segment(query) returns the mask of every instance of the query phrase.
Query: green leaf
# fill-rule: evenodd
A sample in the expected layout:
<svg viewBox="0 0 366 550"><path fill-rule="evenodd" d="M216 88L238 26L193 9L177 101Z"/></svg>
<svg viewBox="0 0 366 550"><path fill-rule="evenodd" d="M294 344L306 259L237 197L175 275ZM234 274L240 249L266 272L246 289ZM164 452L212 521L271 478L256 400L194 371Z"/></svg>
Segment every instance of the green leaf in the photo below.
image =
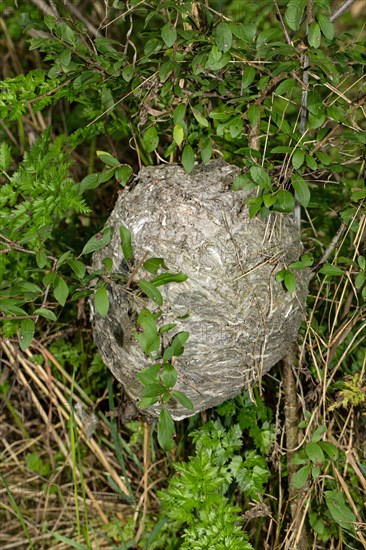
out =
<svg viewBox="0 0 366 550"><path fill-rule="evenodd" d="M167 48L171 48L175 42L177 38L177 33L176 29L173 28L170 23L166 23L163 27L161 31L161 35Z"/></svg>
<svg viewBox="0 0 366 550"><path fill-rule="evenodd" d="M164 269L168 269L163 258L150 258L144 262L143 267L145 270L152 274L155 274L160 268Z"/></svg>
<svg viewBox="0 0 366 550"><path fill-rule="evenodd" d="M263 189L271 189L271 182L270 178L268 174L262 167L258 165L255 165L250 168L250 174L254 182L258 185Z"/></svg>
<svg viewBox="0 0 366 550"><path fill-rule="evenodd" d="M180 124L175 124L173 130L173 138L175 142L178 146L180 146L184 138L184 130L182 125Z"/></svg>
<svg viewBox="0 0 366 550"><path fill-rule="evenodd" d="M164 391L164 390L163 386L159 383L151 383L144 385L142 396L144 398L153 398L157 397L160 398L160 397Z"/></svg>
<svg viewBox="0 0 366 550"><path fill-rule="evenodd" d="M275 94L278 96L285 94L294 88L297 84L296 80L292 78L291 78L283 80L276 89Z"/></svg>
<svg viewBox="0 0 366 550"><path fill-rule="evenodd" d="M244 71L242 78L241 88L244 90L250 86L254 80L256 75L256 71L254 67L250 66L247 66Z"/></svg>
<svg viewBox="0 0 366 550"><path fill-rule="evenodd" d="M234 139L237 137L242 133L244 124L243 121L239 115L238 117L236 117L230 121L229 129L231 137Z"/></svg>
<svg viewBox="0 0 366 550"><path fill-rule="evenodd" d="M70 65L71 59L71 50L69 49L65 49L60 52L60 53L56 58L56 62L66 68Z"/></svg>
<svg viewBox="0 0 366 550"><path fill-rule="evenodd" d="M214 64L221 60L223 54L222 53L217 47L216 45L213 45L209 54L209 56L206 64L206 68L208 68Z"/></svg>
<svg viewBox="0 0 366 550"><path fill-rule="evenodd" d="M158 424L158 441L161 447L165 451L170 451L174 446L173 436L175 429L174 422L171 415L166 408L163 408L160 413Z"/></svg>
<svg viewBox="0 0 366 550"><path fill-rule="evenodd" d="M270 150L271 154L282 153L286 154L288 153L292 153L293 149L292 147L286 146L277 146L273 148Z"/></svg>
<svg viewBox="0 0 366 550"><path fill-rule="evenodd" d="M145 386L151 384L157 384L159 381L159 373L162 367L161 363L157 363L147 368L145 368L138 373L137 376L140 382Z"/></svg>
<svg viewBox="0 0 366 550"><path fill-rule="evenodd" d="M56 277L53 284L53 293L58 303L62 306L64 306L66 302L69 293L69 289L68 286L63 278L59 276L56 276Z"/></svg>
<svg viewBox="0 0 366 550"><path fill-rule="evenodd" d="M315 431L311 439L313 443L315 443L319 442L326 431L326 426L322 425L315 430Z"/></svg>
<svg viewBox="0 0 366 550"><path fill-rule="evenodd" d="M317 464L321 464L323 463L325 458L324 455L323 451L321 447L318 443L312 442L310 442L305 445L305 452L308 457L313 463Z"/></svg>
<svg viewBox="0 0 366 550"><path fill-rule="evenodd" d="M2 299L0 302L0 310L7 314L18 315L22 316L27 315L27 312L23 309L17 306L15 301L10 299Z"/></svg>
<svg viewBox="0 0 366 550"><path fill-rule="evenodd" d="M255 126L259 119L259 115L260 109L259 111L259 106L254 104L251 104L248 109L248 113L247 114L249 122L252 127Z"/></svg>
<svg viewBox="0 0 366 550"><path fill-rule="evenodd" d="M352 192L351 196L351 200L354 201L358 201L363 199L366 198L366 188L365 188Z"/></svg>
<svg viewBox="0 0 366 550"><path fill-rule="evenodd" d="M168 361L174 356L179 356L183 354L184 350L184 346L189 337L190 332L183 331L175 335L169 347L165 349L163 357L163 361Z"/></svg>
<svg viewBox="0 0 366 550"><path fill-rule="evenodd" d="M152 397L141 398L139 401L139 408L144 409L146 409L150 407L158 402L160 398L160 395L156 394Z"/></svg>
<svg viewBox="0 0 366 550"><path fill-rule="evenodd" d="M79 279L83 279L85 275L86 271L86 266L80 261L75 259L71 259L67 261L67 262L70 267L74 272Z"/></svg>
<svg viewBox="0 0 366 550"><path fill-rule="evenodd" d="M313 265L314 258L313 258L312 254L308 253L304 253L301 257L300 261L294 262L289 265L289 269L295 270L304 269L309 267Z"/></svg>
<svg viewBox="0 0 366 550"><path fill-rule="evenodd" d="M128 165L123 165L121 166L115 170L114 175L116 179L120 185L125 186L129 180L133 172L132 168Z"/></svg>
<svg viewBox="0 0 366 550"><path fill-rule="evenodd" d="M120 162L108 152L98 150L96 153L99 159L100 160L105 164L112 167L120 166Z"/></svg>
<svg viewBox="0 0 366 550"><path fill-rule="evenodd" d="M122 225L119 230L121 242L122 251L125 259L127 263L133 258L133 255L132 240L130 231L124 226Z"/></svg>
<svg viewBox="0 0 366 550"><path fill-rule="evenodd" d="M106 227L100 232L95 235L88 240L80 254L85 255L95 251L104 247L111 241L112 235L112 227Z"/></svg>
<svg viewBox="0 0 366 550"><path fill-rule="evenodd" d="M301 150L296 150L293 155L292 158L292 164L296 171L297 170L303 165L305 159L305 155L303 151Z"/></svg>
<svg viewBox="0 0 366 550"><path fill-rule="evenodd" d="M42 294L42 291L40 287L34 283L33 283L26 281L24 282L23 282L18 285L21 291L27 294L38 295Z"/></svg>
<svg viewBox="0 0 366 550"><path fill-rule="evenodd" d="M155 320L153 316L149 310L143 309L140 313L137 319L137 323L138 331L134 333L134 336L138 342L145 355L150 356L154 356L158 353L160 345L160 338L157 329Z"/></svg>
<svg viewBox="0 0 366 550"><path fill-rule="evenodd" d="M173 387L176 383L177 379L177 372L176 370L171 363L164 363L163 368L163 372L161 376L162 381L165 387L165 388L169 389Z"/></svg>
<svg viewBox="0 0 366 550"><path fill-rule="evenodd" d="M310 192L308 184L301 176L297 174L293 174L291 177L291 182L294 189L301 205L306 208L309 204L310 200Z"/></svg>
<svg viewBox="0 0 366 550"><path fill-rule="evenodd" d="M194 168L195 156L194 152L192 148L189 144L186 144L183 150L182 155L182 163L184 168L187 173L190 173L193 169Z"/></svg>
<svg viewBox="0 0 366 550"><path fill-rule="evenodd" d="M22 320L19 327L18 332L18 338L20 347L22 351L25 351L30 345L34 335L35 329L35 325L33 320L29 318Z"/></svg>
<svg viewBox="0 0 366 550"><path fill-rule="evenodd" d="M360 272L357 276L355 280L355 285L357 289L360 289L363 285L366 279L366 276L364 272Z"/></svg>
<svg viewBox="0 0 366 550"><path fill-rule="evenodd" d="M270 208L276 201L276 196L273 192L272 194L263 194L262 196L263 202L266 208Z"/></svg>
<svg viewBox="0 0 366 550"><path fill-rule="evenodd" d="M334 37L334 28L332 23L328 17L324 15L320 14L317 17L318 22L322 33L328 40L332 40Z"/></svg>
<svg viewBox="0 0 366 550"><path fill-rule="evenodd" d="M256 26L253 24L251 24L246 21L245 23L229 23L232 32L238 39L248 43L248 44L252 44L255 37L256 31Z"/></svg>
<svg viewBox="0 0 366 550"><path fill-rule="evenodd" d="M327 507L334 521L343 528L348 530L352 530L354 526L351 524L356 522L356 518L354 514L349 507L345 504L345 497L343 493L337 490L331 491L325 491L324 495Z"/></svg>
<svg viewBox="0 0 366 550"><path fill-rule="evenodd" d="M171 74L176 67L177 66L175 62L171 60L170 60L161 64L159 71L159 75L161 82L165 82Z"/></svg>
<svg viewBox="0 0 366 550"><path fill-rule="evenodd" d="M79 185L80 192L81 194L88 190L91 190L96 188L101 184L100 175L101 174L96 173L92 173L83 178Z"/></svg>
<svg viewBox="0 0 366 550"><path fill-rule="evenodd" d="M310 24L308 34L308 42L310 46L317 49L320 45L321 39L321 34L319 24L315 22L314 22Z"/></svg>
<svg viewBox="0 0 366 550"><path fill-rule="evenodd" d="M323 265L319 271L319 273L329 276L342 276L344 271L340 268L336 266L327 263Z"/></svg>
<svg viewBox="0 0 366 550"><path fill-rule="evenodd" d="M273 209L282 212L292 212L294 208L295 204L295 200L293 195L289 191L281 189L276 195L276 202Z"/></svg>
<svg viewBox="0 0 366 550"><path fill-rule="evenodd" d="M155 303L160 306L162 306L163 302L163 298L159 290L150 282L144 279L141 279L138 281L138 285L144 293L145 294Z"/></svg>
<svg viewBox="0 0 366 550"><path fill-rule="evenodd" d="M173 120L175 124L181 124L184 120L186 112L186 105L182 103L181 103L174 108L173 115Z"/></svg>
<svg viewBox="0 0 366 550"><path fill-rule="evenodd" d="M113 177L114 177L116 172L116 168L111 168L113 169L104 170L103 172L99 173L99 183L101 184L108 181Z"/></svg>
<svg viewBox="0 0 366 550"><path fill-rule="evenodd" d="M135 71L135 67L132 63L131 65L127 65L122 71L122 76L123 78L126 82L130 82L132 79L134 75Z"/></svg>
<svg viewBox="0 0 366 550"><path fill-rule="evenodd" d="M233 190L236 191L242 188L248 190L254 189L254 184L247 174L242 174L235 177L233 183Z"/></svg>
<svg viewBox="0 0 366 550"><path fill-rule="evenodd" d="M210 138L206 138L202 144L201 149L201 158L203 163L205 164L211 159L212 155L212 142Z"/></svg>
<svg viewBox="0 0 366 550"><path fill-rule="evenodd" d="M290 0L287 5L287 8L285 14L285 20L287 24L292 30L296 31L299 26L304 13L305 5L306 7L307 0Z"/></svg>
<svg viewBox="0 0 366 550"><path fill-rule="evenodd" d="M62 22L55 27L58 29L56 34L64 41L74 46L76 45L76 35L72 30L66 23Z"/></svg>
<svg viewBox="0 0 366 550"><path fill-rule="evenodd" d="M310 466L311 465L307 464L306 465L299 469L293 476L291 482L292 486L297 489L302 489L305 485L308 479L308 478L310 471Z"/></svg>
<svg viewBox="0 0 366 550"><path fill-rule="evenodd" d="M97 289L97 290L94 296L94 305L96 310L99 314L100 316L104 318L107 316L109 309L109 300L108 293L104 284Z"/></svg>
<svg viewBox="0 0 366 550"><path fill-rule="evenodd" d="M360 255L357 260L357 262L360 268L361 269L365 271L366 269L366 260L364 256Z"/></svg>
<svg viewBox="0 0 366 550"><path fill-rule="evenodd" d="M155 126L151 126L144 134L142 140L142 142L147 153L150 153L154 151L157 147L159 143L159 136L157 130Z"/></svg>
<svg viewBox="0 0 366 550"><path fill-rule="evenodd" d="M229 24L225 22L220 22L216 28L215 37L215 41L217 46L220 51L226 52L230 50L232 46L232 32Z"/></svg>
<svg viewBox="0 0 366 550"><path fill-rule="evenodd" d="M50 31L53 31L56 26L57 22L55 17L51 16L45 16L44 19L44 21L47 27Z"/></svg>
<svg viewBox="0 0 366 550"><path fill-rule="evenodd" d="M0 146L0 170L5 172L10 167L11 163L11 151L9 146L6 142L2 142Z"/></svg>
<svg viewBox="0 0 366 550"><path fill-rule="evenodd" d="M36 453L26 453L26 465L29 470L42 476L47 476L50 472L50 463L43 461L41 457Z"/></svg>
<svg viewBox="0 0 366 550"><path fill-rule="evenodd" d="M259 211L262 205L263 201L262 197L260 196L261 197L252 198L248 199L247 202L249 213L250 218L253 218Z"/></svg>
<svg viewBox="0 0 366 550"><path fill-rule="evenodd" d="M149 40L145 43L144 49L144 53L147 58L148 58L156 54L161 50L163 46L163 42L159 39L157 38L153 38Z"/></svg>
<svg viewBox="0 0 366 550"><path fill-rule="evenodd" d="M108 258L103 258L101 262L105 268L107 270L105 271L111 272L113 268L113 262L112 258L110 258L106 257ZM125 277L125 275L119 274L119 277ZM120 278L119 280L121 280Z"/></svg>
<svg viewBox="0 0 366 550"><path fill-rule="evenodd" d="M207 120L200 112L193 107L191 105L191 110L195 118L200 125L207 128L209 125L208 121Z"/></svg>
<svg viewBox="0 0 366 550"><path fill-rule="evenodd" d="M57 319L57 318L54 312L45 308L39 308L34 311L34 315L39 315L47 319L52 321L56 321Z"/></svg>
<svg viewBox="0 0 366 550"><path fill-rule="evenodd" d="M61 255L57 262L56 267L57 271L60 267L60 266L64 264L71 255L71 251L68 251Z"/></svg>
<svg viewBox="0 0 366 550"><path fill-rule="evenodd" d="M181 283L187 280L188 278L187 274L181 273L164 273L157 276L153 279L150 282L154 284L155 286L159 286L173 282Z"/></svg>
<svg viewBox="0 0 366 550"><path fill-rule="evenodd" d="M314 158L310 155L306 154L306 163L308 166L310 168L315 171L316 169L317 171L317 164Z"/></svg>
<svg viewBox="0 0 366 550"><path fill-rule="evenodd" d="M177 323L168 323L160 328L159 331L160 334L167 332L171 330L177 326Z"/></svg>
<svg viewBox="0 0 366 550"><path fill-rule="evenodd" d="M296 279L294 275L291 271L287 271L287 269L284 276L284 283L286 288L288 292L293 293L296 289Z"/></svg>
<svg viewBox="0 0 366 550"><path fill-rule="evenodd" d="M319 444L323 450L329 457L332 461L337 461L339 456L339 453L337 447L333 444L329 442L324 441L320 441Z"/></svg>
<svg viewBox="0 0 366 550"><path fill-rule="evenodd" d="M176 398L176 399L181 405L189 410L194 410L194 407L192 402L191 401L183 392L176 390L172 392L172 396Z"/></svg>
<svg viewBox="0 0 366 550"><path fill-rule="evenodd" d="M48 262L47 257L44 251L42 250L43 251L38 251L36 254L36 260L37 266L41 269L46 266Z"/></svg>

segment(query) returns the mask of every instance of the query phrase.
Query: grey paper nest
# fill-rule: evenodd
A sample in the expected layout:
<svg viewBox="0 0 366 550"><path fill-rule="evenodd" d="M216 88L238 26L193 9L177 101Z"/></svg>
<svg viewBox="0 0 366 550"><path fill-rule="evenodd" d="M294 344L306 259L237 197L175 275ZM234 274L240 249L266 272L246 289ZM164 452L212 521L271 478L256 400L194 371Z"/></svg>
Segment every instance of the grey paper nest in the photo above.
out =
<svg viewBox="0 0 366 550"><path fill-rule="evenodd" d="M131 231L136 263L144 257L163 257L170 271L186 273L188 280L183 283L172 283L159 287L164 297L163 314L157 324L179 323L166 339L183 330L191 332L184 353L175 360L179 379L175 388L182 391L191 399L197 412L217 405L259 382L272 366L282 358L289 346L296 338L300 323L304 316L308 274L303 271L297 272L297 290L289 294L274 278L278 271L299 258L303 250L292 215L277 213L264 220L258 218L250 219L245 204L248 192L231 190L232 181L239 172L238 168L221 161L213 161L204 166L197 166L189 176L177 164L143 168L134 187L121 193L106 225L115 228L112 242L93 256L94 267L100 268L102 258L112 257L114 271L122 273L124 264L118 228L123 224ZM154 362L145 357L133 335L136 329L136 311L141 311L143 304L119 285L110 285L110 310L107 318L95 317L94 337L104 361L137 406L142 389L136 373ZM169 408L174 418L181 419L193 414L177 403ZM152 278L143 268L137 278ZM154 309L154 303L147 301L147 307ZM156 415L158 407L148 411Z"/></svg>

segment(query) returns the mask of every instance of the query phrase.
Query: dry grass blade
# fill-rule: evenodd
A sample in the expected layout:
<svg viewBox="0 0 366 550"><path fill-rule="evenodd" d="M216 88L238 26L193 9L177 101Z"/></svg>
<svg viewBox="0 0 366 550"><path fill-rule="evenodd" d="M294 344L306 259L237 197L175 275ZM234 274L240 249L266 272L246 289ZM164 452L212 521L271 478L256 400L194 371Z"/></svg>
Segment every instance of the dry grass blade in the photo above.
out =
<svg viewBox="0 0 366 550"><path fill-rule="evenodd" d="M116 470L116 465L112 454L101 448L94 438L87 440L82 428L82 422L69 408L78 402L88 407L91 400L85 399L81 388L74 384L74 392L54 376L51 380L47 367L31 360L33 356L28 352L29 359L9 341L2 341L1 346L3 358L12 371L17 387L9 396L6 407L17 421L1 428L1 473L7 481L12 496L18 504L32 539L38 548L65 548L64 542L55 544L52 533L57 531L68 537L75 537L75 516L76 504L81 515L81 521L88 521L92 524L99 525L98 532L102 532L101 525L109 524L110 511L123 512L128 506L108 490L108 475L124 495L129 494L120 472ZM93 467L73 461L68 425L72 418L77 425L78 437L89 450L88 464L93 463ZM24 544L19 539L19 525L17 521L12 532L9 523L0 538L0 547L5 548L21 548ZM8 507L5 489L1 489L0 507L10 520L15 517L13 507ZM84 489L77 496L66 470L75 471L78 485ZM58 369L63 370L54 357L43 349L46 356ZM103 548L105 544L103 538L96 542L95 548ZM102 430L109 432L109 427L102 422ZM41 533L47 521L47 533ZM23 394L23 401L18 403L18 396ZM36 475L28 476L33 469ZM47 400L50 408L47 412Z"/></svg>

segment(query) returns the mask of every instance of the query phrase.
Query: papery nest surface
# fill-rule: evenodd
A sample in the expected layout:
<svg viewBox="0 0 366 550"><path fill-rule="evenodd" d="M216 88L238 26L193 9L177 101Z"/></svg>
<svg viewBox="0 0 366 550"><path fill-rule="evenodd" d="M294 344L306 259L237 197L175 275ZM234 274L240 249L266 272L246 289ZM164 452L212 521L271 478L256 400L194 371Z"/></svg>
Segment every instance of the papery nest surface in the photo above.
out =
<svg viewBox="0 0 366 550"><path fill-rule="evenodd" d="M300 323L305 317L305 305L308 287L308 273L305 269L296 272L297 286L295 292L289 294L275 278L277 272L298 259L304 251L292 214L271 213L267 219L250 218L245 202L252 192L241 190L234 192L231 188L234 177L239 174L239 169L222 161L212 161L205 165L199 165L188 175L178 164L143 168L139 174L137 184L121 193L106 225L114 229L113 239L106 247L93 253L93 266L101 269L103 257L113 258L113 272L126 272L118 227L124 225L131 233L136 265L144 258L163 258L170 271L186 273L188 280L159 287L164 299L162 314L157 322L159 327L169 323L177 323L175 329L164 336L166 346L176 333L187 330L190 334L183 354L174 360L179 379L174 389L184 392L191 400L196 412L215 406L240 393L243 388L258 384L271 367L281 359L297 336ZM137 377L138 372L155 362L144 355L135 337L137 314L144 306L155 312L158 307L145 297L124 289L122 285L113 283L109 287L110 311L105 319L96 314L94 321L94 337L104 362L123 386L129 397L137 404L143 387ZM194 414L177 403L171 403L168 408L176 420ZM141 268L135 278L152 279L151 275ZM156 415L160 408L154 407L148 411Z"/></svg>

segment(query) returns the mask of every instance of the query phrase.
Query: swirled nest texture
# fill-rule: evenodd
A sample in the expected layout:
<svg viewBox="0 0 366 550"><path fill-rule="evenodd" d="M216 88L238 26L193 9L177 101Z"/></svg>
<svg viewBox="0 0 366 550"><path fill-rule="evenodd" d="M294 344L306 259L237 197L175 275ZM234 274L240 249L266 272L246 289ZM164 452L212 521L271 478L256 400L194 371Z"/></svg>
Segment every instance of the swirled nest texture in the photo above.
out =
<svg viewBox="0 0 366 550"><path fill-rule="evenodd" d="M222 161L213 161L196 167L188 176L180 166L170 165L142 168L137 184L121 193L106 225L114 228L114 235L109 245L95 252L93 258L94 267L100 268L103 258L112 257L114 272L125 272L119 232L121 224L131 231L136 263L143 258L156 257L164 259L171 272L184 272L189 277L184 283L172 283L159 287L164 297L163 313L158 320L158 326L177 322L176 328L165 336L167 345L174 334L183 331L190 333L184 353L174 361L179 378L174 389L182 390L193 402L196 412L215 406L260 382L264 374L283 357L290 344L296 340L300 323L303 318L308 285L308 272L296 271L297 287L295 292L289 294L275 278L276 273L298 259L303 249L292 214L272 213L264 220L257 217L250 220L245 201L251 192L230 190L232 182L239 169ZM109 290L110 310L106 319L96 315L94 321L94 338L105 363L123 386L127 394L137 404L143 388L137 377L138 371L154 363L143 354L134 336L137 314L144 306L142 299L117 284L111 284ZM180 419L193 414L178 403L172 403L168 407L174 418ZM144 269L140 269L136 277L152 278ZM145 308L157 309L151 301L146 300ZM153 407L149 412L157 414L159 407Z"/></svg>

